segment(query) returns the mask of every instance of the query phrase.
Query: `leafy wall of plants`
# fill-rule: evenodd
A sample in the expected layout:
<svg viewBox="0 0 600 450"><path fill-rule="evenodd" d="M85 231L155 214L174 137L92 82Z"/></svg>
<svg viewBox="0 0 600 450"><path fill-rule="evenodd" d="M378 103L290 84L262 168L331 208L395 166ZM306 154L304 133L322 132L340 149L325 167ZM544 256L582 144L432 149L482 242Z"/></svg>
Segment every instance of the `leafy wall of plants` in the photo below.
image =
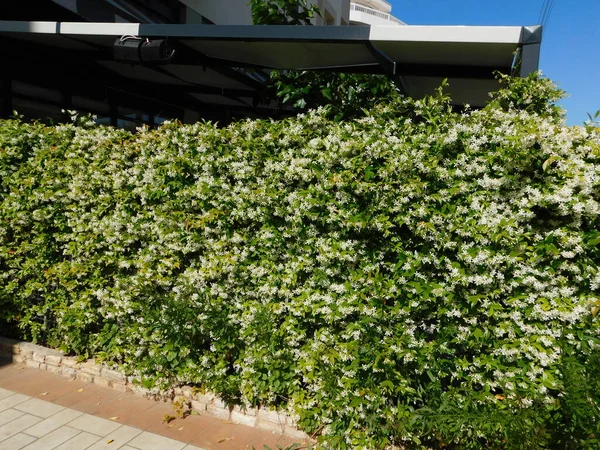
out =
<svg viewBox="0 0 600 450"><path fill-rule="evenodd" d="M281 121L244 121L222 128L209 123L189 125L168 122L158 129L141 128L135 133L95 125L88 117L54 126L12 120L0 121L0 314L3 330L74 353L102 358L144 378L147 384L192 383L238 403L284 407L299 415L301 428L319 434L326 448L382 448L395 445L411 448L598 448L600 376L598 309L600 282L600 134L594 126L566 127L555 104L560 94L547 79L511 79L483 110L454 112L442 93L416 101L404 97L373 109L365 118L333 123L322 109Z"/></svg>

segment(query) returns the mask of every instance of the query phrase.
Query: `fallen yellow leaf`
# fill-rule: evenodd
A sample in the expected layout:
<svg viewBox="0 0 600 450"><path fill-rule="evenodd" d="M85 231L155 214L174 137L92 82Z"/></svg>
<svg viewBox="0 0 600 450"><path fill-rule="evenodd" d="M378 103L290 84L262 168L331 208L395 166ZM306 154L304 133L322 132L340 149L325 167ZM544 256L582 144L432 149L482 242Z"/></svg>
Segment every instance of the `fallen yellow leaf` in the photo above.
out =
<svg viewBox="0 0 600 450"><path fill-rule="evenodd" d="M181 427L177 430L180 431L181 431L185 428L183 427Z"/></svg>
<svg viewBox="0 0 600 450"><path fill-rule="evenodd" d="M111 439L107 441L107 444L110 444L114 442L114 439Z"/></svg>
<svg viewBox="0 0 600 450"><path fill-rule="evenodd" d="M83 392L83 389L81 388L80 390L79 388L77 392Z"/></svg>
<svg viewBox="0 0 600 450"><path fill-rule="evenodd" d="M48 392L44 392L38 395L42 396L48 395Z"/></svg>
<svg viewBox="0 0 600 450"><path fill-rule="evenodd" d="M113 416L115 417L111 417L110 420L116 420L120 417L117 416Z"/></svg>

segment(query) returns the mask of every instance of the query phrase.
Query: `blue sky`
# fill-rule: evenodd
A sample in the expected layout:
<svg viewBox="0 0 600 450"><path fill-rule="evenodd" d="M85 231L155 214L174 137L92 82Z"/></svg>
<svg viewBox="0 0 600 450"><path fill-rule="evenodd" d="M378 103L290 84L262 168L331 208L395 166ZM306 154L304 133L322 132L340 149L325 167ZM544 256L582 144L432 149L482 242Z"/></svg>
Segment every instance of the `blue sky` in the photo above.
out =
<svg viewBox="0 0 600 450"><path fill-rule="evenodd" d="M569 96L561 104L567 111L568 123L573 125L582 124L587 118L586 113L593 113L600 109L600 0L555 0L553 11L548 24L544 32L540 65L543 74L557 83L559 87L568 92ZM388 0L393 5L392 14L411 25L537 25L543 0Z"/></svg>

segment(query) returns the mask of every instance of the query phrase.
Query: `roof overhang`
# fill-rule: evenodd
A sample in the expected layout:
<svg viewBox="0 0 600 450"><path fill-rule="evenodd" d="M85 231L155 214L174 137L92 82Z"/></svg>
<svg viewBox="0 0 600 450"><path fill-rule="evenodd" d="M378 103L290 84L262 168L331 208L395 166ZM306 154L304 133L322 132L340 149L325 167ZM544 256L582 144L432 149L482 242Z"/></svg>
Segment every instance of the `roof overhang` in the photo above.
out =
<svg viewBox="0 0 600 450"><path fill-rule="evenodd" d="M419 97L432 92L445 77L449 81L451 94L455 103L469 103L476 106L484 104L489 92L498 89L494 71L524 75L537 70L542 33L541 27L419 26L339 26L238 26L174 24L45 22L0 21L0 36L40 46L48 46L70 52L74 60L85 55L123 78L161 85L171 85L192 92L199 87L239 90L258 88L220 71L220 76L207 77L207 69L244 68L315 70L329 70L351 72L384 73L398 80L408 95ZM125 35L153 38L166 37L177 47L177 53L171 64L159 67L129 65L115 62L112 57L112 47L115 39Z"/></svg>

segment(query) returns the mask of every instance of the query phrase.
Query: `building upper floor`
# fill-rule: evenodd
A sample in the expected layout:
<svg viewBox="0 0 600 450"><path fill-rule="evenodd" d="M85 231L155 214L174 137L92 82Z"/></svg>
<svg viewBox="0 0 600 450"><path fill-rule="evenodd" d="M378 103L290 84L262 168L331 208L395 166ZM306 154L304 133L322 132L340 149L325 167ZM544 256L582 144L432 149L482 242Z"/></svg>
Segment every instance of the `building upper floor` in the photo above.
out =
<svg viewBox="0 0 600 450"><path fill-rule="evenodd" d="M392 8L391 4L384 0L353 0L350 4L349 20L351 25L405 25L403 22L391 14Z"/></svg>
<svg viewBox="0 0 600 450"><path fill-rule="evenodd" d="M186 23L212 23L222 25L252 25L251 11L247 0L178 0L186 7ZM309 0L309 4L318 6L322 13L322 17L316 17L314 21L314 25L349 25L350 0Z"/></svg>

